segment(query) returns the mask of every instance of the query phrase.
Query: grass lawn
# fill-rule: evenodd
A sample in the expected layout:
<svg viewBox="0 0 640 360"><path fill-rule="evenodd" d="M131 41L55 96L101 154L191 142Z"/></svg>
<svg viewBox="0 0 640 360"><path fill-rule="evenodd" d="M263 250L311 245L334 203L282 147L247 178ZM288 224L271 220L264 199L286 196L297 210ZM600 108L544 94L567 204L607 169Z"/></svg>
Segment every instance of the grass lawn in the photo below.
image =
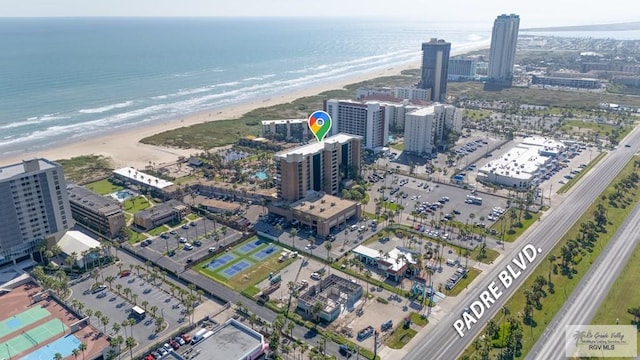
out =
<svg viewBox="0 0 640 360"><path fill-rule="evenodd" d="M196 220L200 218L197 214L191 213L187 215L186 218L192 221Z"/></svg>
<svg viewBox="0 0 640 360"><path fill-rule="evenodd" d="M393 349L400 349L404 347L417 333L417 331L411 328L405 328L401 325L395 328L389 337L386 341L386 345Z"/></svg>
<svg viewBox="0 0 640 360"><path fill-rule="evenodd" d="M544 331L547 324L551 321L570 295L573 290L579 283L584 275L621 224L633 209L632 206L616 207L609 206L599 198L587 209L583 215L569 230L551 251L549 255L554 255L557 259L553 264L559 264L562 255L561 248L568 245L569 240L578 238L580 234L580 224L589 221L593 221L593 216L598 204L602 203L607 209L607 215L608 223L605 232L599 234L591 252L587 251L580 252L572 267L575 271L571 279L560 274L554 274L551 270L551 262L545 259L537 266L518 290L504 305L513 313L522 312L526 303L524 292L531 289L536 279L541 276L546 279L550 277L556 291L552 294L545 285L544 289L548 296L541 298L542 309L533 311L534 327L522 323L523 331L526 335L522 341L522 350L523 356L527 354ZM639 160L636 155L602 193L606 198L608 194L615 192L614 185L634 171L634 161ZM626 196L630 197L629 204L636 204L640 199L640 192L637 188L627 192ZM473 354L475 349L471 346L465 351L465 355L470 355L472 359L479 358L480 354ZM634 300L628 293L631 288L638 287L634 285L624 289L625 295ZM494 320L501 321L501 317L499 314ZM497 350L492 354L497 356Z"/></svg>
<svg viewBox="0 0 640 360"><path fill-rule="evenodd" d="M481 262L489 264L493 262L500 254L498 251L492 249L486 248L485 249L485 253L486 257L485 258L481 260ZM477 260L478 255L480 254L480 250L481 248L480 246L476 246L469 256L469 259Z"/></svg>
<svg viewBox="0 0 640 360"><path fill-rule="evenodd" d="M146 235L136 232L127 227L125 227L125 231L128 233L129 237L128 243L135 244L148 238Z"/></svg>
<svg viewBox="0 0 640 360"><path fill-rule="evenodd" d="M640 306L640 288L637 283L640 283L640 246L636 246L635 250L630 257L620 276L614 283L611 289L592 320L592 324L596 325L615 324L618 319L620 325L634 325L634 317L626 311L630 308ZM640 344L640 330L637 334L637 343ZM636 326L640 326L640 324L635 323Z"/></svg>
<svg viewBox="0 0 640 360"><path fill-rule="evenodd" d="M398 204L386 201L382 203L382 207L383 207L392 211L394 211L398 210L399 206Z"/></svg>
<svg viewBox="0 0 640 360"><path fill-rule="evenodd" d="M404 143L395 143L397 144L393 144L389 146L394 149L399 151L403 151L404 149Z"/></svg>
<svg viewBox="0 0 640 360"><path fill-rule="evenodd" d="M147 209L151 206L149 202L142 196L138 196L127 199L123 202L123 208L125 212L134 213Z"/></svg>
<svg viewBox="0 0 640 360"><path fill-rule="evenodd" d="M170 228L169 227L165 225L162 225L148 231L146 232L149 233L150 235L157 236L158 236L163 233L170 230Z"/></svg>
<svg viewBox="0 0 640 360"><path fill-rule="evenodd" d="M573 186L584 176L608 153L606 152L601 152L588 164L586 168L585 168L573 177L574 178L569 180L556 192L559 194L565 193Z"/></svg>
<svg viewBox="0 0 640 360"><path fill-rule="evenodd" d="M517 227L514 223L514 227L510 229L509 226L511 222L508 212L507 212L497 221L489 228L495 230L499 233L502 233L504 226L504 236L498 236L499 240L503 240L507 242L513 242L533 224L537 221L542 214L542 211L535 213L530 213L530 218L526 218L526 214L523 215L522 220L522 227Z"/></svg>
<svg viewBox="0 0 640 360"><path fill-rule="evenodd" d="M428 323L428 319L417 313L413 312L410 315L411 322L417 326L423 327L427 325Z"/></svg>
<svg viewBox="0 0 640 360"><path fill-rule="evenodd" d="M86 184L85 187L92 191L93 191L101 195L105 195L125 189L124 187L117 185L112 184L108 179L105 179Z"/></svg>
<svg viewBox="0 0 640 360"><path fill-rule="evenodd" d="M188 175L188 176L181 177L176 179L174 182L175 184L180 185L189 181L196 179L196 177L192 175Z"/></svg>
<svg viewBox="0 0 640 360"><path fill-rule="evenodd" d="M468 272L464 278L450 291L444 290L443 293L448 296L456 296L460 294L467 286L473 282L481 272L479 269L474 268L470 268Z"/></svg>

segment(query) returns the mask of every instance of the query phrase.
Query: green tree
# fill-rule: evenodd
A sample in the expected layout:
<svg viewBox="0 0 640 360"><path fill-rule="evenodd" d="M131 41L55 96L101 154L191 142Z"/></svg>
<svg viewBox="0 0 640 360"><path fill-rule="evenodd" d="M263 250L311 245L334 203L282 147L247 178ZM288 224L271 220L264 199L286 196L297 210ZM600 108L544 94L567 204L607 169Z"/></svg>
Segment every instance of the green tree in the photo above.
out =
<svg viewBox="0 0 640 360"><path fill-rule="evenodd" d="M132 349L136 346L136 344L135 339L131 336L130 336L126 338L126 346L129 350L130 352L130 356L131 360L133 359Z"/></svg>
<svg viewBox="0 0 640 360"><path fill-rule="evenodd" d="M78 349L82 352L83 358L83 360L84 360L85 356L85 350L87 350L87 345L84 343L82 341L78 347Z"/></svg>

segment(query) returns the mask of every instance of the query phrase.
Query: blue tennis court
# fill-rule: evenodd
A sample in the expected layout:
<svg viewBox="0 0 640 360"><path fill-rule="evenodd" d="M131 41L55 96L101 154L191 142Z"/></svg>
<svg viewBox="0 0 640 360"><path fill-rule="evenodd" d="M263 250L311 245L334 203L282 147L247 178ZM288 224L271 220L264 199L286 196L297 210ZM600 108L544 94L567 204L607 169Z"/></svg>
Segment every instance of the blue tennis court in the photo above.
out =
<svg viewBox="0 0 640 360"><path fill-rule="evenodd" d="M207 268L214 270L219 268L223 266L236 259L236 256L232 254L227 253L222 256L217 258L210 262L207 266Z"/></svg>
<svg viewBox="0 0 640 360"><path fill-rule="evenodd" d="M60 353L64 359L65 358L72 355L73 349L77 349L81 342L75 335L70 334L59 339L21 358L23 360L49 360L53 358L53 354Z"/></svg>
<svg viewBox="0 0 640 360"><path fill-rule="evenodd" d="M264 244L264 241L258 239L252 242L249 242L245 244L238 249L238 251L244 254L247 254L255 249L261 245Z"/></svg>
<svg viewBox="0 0 640 360"><path fill-rule="evenodd" d="M278 248L274 246L269 246L269 247L262 249L259 251L251 255L252 258L256 260L261 261L270 256L274 254Z"/></svg>
<svg viewBox="0 0 640 360"><path fill-rule="evenodd" d="M224 276L228 278L232 277L241 272L252 265L251 263L245 260L242 260L230 266L220 273Z"/></svg>

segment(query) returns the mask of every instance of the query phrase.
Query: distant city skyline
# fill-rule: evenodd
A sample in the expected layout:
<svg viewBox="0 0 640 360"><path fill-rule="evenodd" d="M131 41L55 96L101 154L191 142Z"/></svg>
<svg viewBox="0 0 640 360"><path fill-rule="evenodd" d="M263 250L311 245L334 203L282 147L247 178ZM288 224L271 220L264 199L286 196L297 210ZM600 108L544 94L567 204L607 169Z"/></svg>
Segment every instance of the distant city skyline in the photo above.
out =
<svg viewBox="0 0 640 360"><path fill-rule="evenodd" d="M205 0L139 0L135 1L115 0L100 2L69 0L61 0L53 2L46 0L25 0L14 2L5 2L0 10L0 17L49 17L72 16L192 16L196 17L265 16L362 17L390 17L419 19L424 18L421 9L428 10L429 14L425 21L446 22L472 21L481 23L486 21L488 28L497 14L506 13L518 13L522 19L521 28L544 26L582 25L636 21L640 16L640 7L629 6L629 2L625 0L611 0L601 6L593 7L581 6L572 1L564 0L542 0L535 2L506 2L498 0L489 0L478 2L455 0L447 2L425 3L419 0L405 0L398 3L378 0L363 1L348 1L328 0L321 2L299 2L288 0L274 0L267 2L260 0L243 0L231 2L221 2Z"/></svg>

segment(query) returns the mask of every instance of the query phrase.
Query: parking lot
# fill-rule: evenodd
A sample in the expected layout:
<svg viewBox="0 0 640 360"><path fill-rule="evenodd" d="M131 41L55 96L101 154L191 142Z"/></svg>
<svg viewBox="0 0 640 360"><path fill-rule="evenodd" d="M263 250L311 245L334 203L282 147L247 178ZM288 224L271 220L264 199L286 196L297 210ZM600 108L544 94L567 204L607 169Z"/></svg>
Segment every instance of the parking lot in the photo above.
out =
<svg viewBox="0 0 640 360"><path fill-rule="evenodd" d="M217 223L209 219L201 218L196 220L175 228L167 232L160 236L150 239L151 243L147 245L142 243L140 245L160 255L166 255L175 263L183 266L189 262L189 259L194 260L201 258L207 253L232 242L239 238L243 235L235 230ZM224 227L224 232L219 231Z"/></svg>
<svg viewBox="0 0 640 360"><path fill-rule="evenodd" d="M146 308L148 313L145 319L137 321L135 325L125 327L128 335L132 330L134 338L144 347L155 341L155 322L150 313L153 306L157 307L156 315L164 318L168 325L167 329L175 329L186 321L185 315L181 313L182 307L178 298L172 296L137 275L135 271L124 277L119 277L119 270L115 265L101 271L104 277L111 275L116 277L111 286L112 290L107 285L106 289L96 293L90 290L95 281L90 278L86 278L71 286L73 293L73 298L78 300L85 305L85 309L90 309L94 311L99 311L111 320L107 327L107 334L113 334L112 325L117 322L121 324L124 320L132 318L131 311L134 304L123 297L117 294L117 286L121 285L120 292L124 293L125 289L130 289L131 294L136 294L136 304L142 308L142 301L148 301ZM96 327L103 329L102 323L95 323ZM124 326L119 333L124 336L125 332ZM130 294L129 298L134 297Z"/></svg>

